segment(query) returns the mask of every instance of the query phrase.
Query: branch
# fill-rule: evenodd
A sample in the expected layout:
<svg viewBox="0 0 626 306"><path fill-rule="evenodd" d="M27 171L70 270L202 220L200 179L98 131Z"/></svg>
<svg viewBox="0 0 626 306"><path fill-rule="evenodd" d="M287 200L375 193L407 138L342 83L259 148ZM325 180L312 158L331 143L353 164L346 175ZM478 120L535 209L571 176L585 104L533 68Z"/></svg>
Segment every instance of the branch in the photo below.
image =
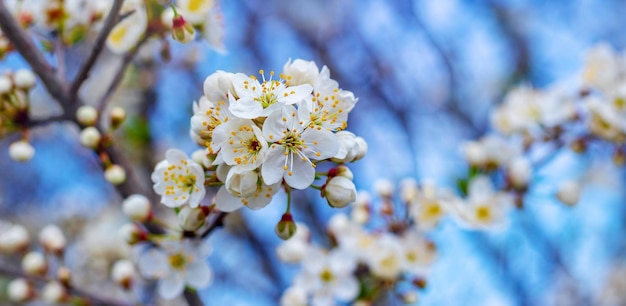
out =
<svg viewBox="0 0 626 306"><path fill-rule="evenodd" d="M227 213L221 212L215 218L213 222L200 236L201 238L205 238L214 230L218 227L222 226L223 222L223 219L226 217Z"/></svg>
<svg viewBox="0 0 626 306"><path fill-rule="evenodd" d="M29 36L19 25L15 19L8 10L3 1L0 1L0 28L15 48L29 64L33 70L40 78L50 94L60 103L66 115L73 114L72 104L72 99L67 95L66 86L59 81L55 74L55 69L46 60L32 41L28 38Z"/></svg>
<svg viewBox="0 0 626 306"><path fill-rule="evenodd" d="M99 296L97 296L72 286L69 286L68 289L73 295L79 296L85 298L89 300L94 304L91 305L114 306L132 306L132 303L124 302L113 300ZM49 281L49 279L28 275L20 271L14 270L0 265L0 274L10 277L15 278L22 278L27 279L35 283L43 284Z"/></svg>
<svg viewBox="0 0 626 306"><path fill-rule="evenodd" d="M140 40L134 48L126 53L123 58L122 62L106 92L105 93L98 102L97 107L99 113L101 113L105 106L107 101L108 101L120 83L128 66L135 56L139 50L142 45L147 41L151 34L148 31Z"/></svg>
<svg viewBox="0 0 626 306"><path fill-rule="evenodd" d="M102 27L95 41L89 56L80 69L73 82L70 88L69 95L72 99L76 97L81 86L88 77L91 70L103 49L107 38L114 27L117 23L119 17L119 13L123 4L123 0L115 0L111 9L111 10L106 18Z"/></svg>
<svg viewBox="0 0 626 306"><path fill-rule="evenodd" d="M204 306L204 304L199 297L196 291L186 288L183 293L184 297L187 302L189 306Z"/></svg>

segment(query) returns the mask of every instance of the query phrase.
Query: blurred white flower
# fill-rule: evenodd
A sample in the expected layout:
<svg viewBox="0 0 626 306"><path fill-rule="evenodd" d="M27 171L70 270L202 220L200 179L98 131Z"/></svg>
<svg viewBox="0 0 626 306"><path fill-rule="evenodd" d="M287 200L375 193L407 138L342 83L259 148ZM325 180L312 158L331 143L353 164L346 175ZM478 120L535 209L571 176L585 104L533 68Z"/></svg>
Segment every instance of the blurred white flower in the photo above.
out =
<svg viewBox="0 0 626 306"><path fill-rule="evenodd" d="M356 261L350 256L339 249L333 249L329 253L325 253L321 250L316 248L311 248L305 257L302 262L302 269L299 275L297 275L294 281L294 287L303 289L308 293L312 295L312 305L335 305L335 299L344 302L350 302L357 297L360 288L359 283L353 272L356 267Z"/></svg>
<svg viewBox="0 0 626 306"><path fill-rule="evenodd" d="M138 260L140 272L146 277L158 279L158 291L161 296L166 299L172 299L183 292L185 286L190 286L198 289L207 287L211 283L213 274L211 269L206 261L206 259L210 253L210 247L205 242L196 242L188 240L180 241L165 241L158 247L153 248L143 253Z"/></svg>
<svg viewBox="0 0 626 306"><path fill-rule="evenodd" d="M459 200L454 203L456 209L455 216L460 225L473 229L495 229L500 227L506 223L506 215L510 208L514 205L512 196L504 192L495 191L490 179L485 176L478 176L471 180L468 189L468 197L464 200Z"/></svg>

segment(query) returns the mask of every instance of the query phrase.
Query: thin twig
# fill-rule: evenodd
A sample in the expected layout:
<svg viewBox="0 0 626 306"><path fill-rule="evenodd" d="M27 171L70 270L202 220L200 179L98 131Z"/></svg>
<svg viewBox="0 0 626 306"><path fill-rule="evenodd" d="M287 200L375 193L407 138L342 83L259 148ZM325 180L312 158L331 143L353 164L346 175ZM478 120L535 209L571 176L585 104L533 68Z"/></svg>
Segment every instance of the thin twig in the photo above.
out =
<svg viewBox="0 0 626 306"><path fill-rule="evenodd" d="M223 212L219 212L217 216L216 216L211 224L200 236L201 238L205 238L214 230L219 227L223 225L223 220L226 216L228 213Z"/></svg>
<svg viewBox="0 0 626 306"><path fill-rule="evenodd" d="M204 306L204 304L199 297L196 291L186 288L183 293L184 297L187 302L189 306Z"/></svg>
<svg viewBox="0 0 626 306"><path fill-rule="evenodd" d="M124 0L115 0L108 15L105 20L103 25L93 45L90 53L87 59L81 67L70 87L69 96L73 98L76 97L81 86L88 77L91 70L103 49L107 38L119 19L119 14Z"/></svg>
<svg viewBox="0 0 626 306"><path fill-rule="evenodd" d="M66 88L55 75L55 70L46 60L30 38L26 31L22 29L6 7L4 1L0 1L0 28L19 53L29 64L35 73L38 75L50 94L60 103L65 113L73 114L73 102L67 94Z"/></svg>
<svg viewBox="0 0 626 306"><path fill-rule="evenodd" d="M97 108L100 114L105 107L107 102L115 91L120 83L128 66L134 58L137 53L143 44L147 41L150 36L150 33L146 33L140 40L134 48L126 53L123 58L121 63L112 81L104 95L102 96L97 105Z"/></svg>

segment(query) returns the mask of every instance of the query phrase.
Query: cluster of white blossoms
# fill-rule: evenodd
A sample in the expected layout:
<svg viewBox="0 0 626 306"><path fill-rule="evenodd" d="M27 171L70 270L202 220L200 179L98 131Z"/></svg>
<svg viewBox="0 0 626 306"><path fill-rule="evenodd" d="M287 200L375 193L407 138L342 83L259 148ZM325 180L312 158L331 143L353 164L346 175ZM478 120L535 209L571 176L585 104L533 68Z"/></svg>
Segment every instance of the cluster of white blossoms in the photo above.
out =
<svg viewBox="0 0 626 306"><path fill-rule="evenodd" d="M536 89L525 85L514 89L508 93L502 104L493 110L491 120L495 130L500 136L492 135L486 136L477 141L470 141L463 146L464 155L471 167L469 178L463 182L466 186L477 174L488 175L497 182L498 189L511 195L518 206L522 206L522 199L535 168L562 148L569 146L574 152L583 153L592 144L612 151L613 162L618 165L623 165L626 159L626 68L625 54L619 54L608 45L602 44L590 49L585 58L585 64L577 82L560 83L545 89ZM576 180L566 180L557 185L555 195L561 202L572 206L577 203L580 195L580 183ZM495 177L504 177L504 180L496 180Z"/></svg>
<svg viewBox="0 0 626 306"><path fill-rule="evenodd" d="M394 196L393 184L386 181L378 182L376 188L382 200L378 205L373 205L369 193L360 191L350 216L341 213L333 215L328 224L327 230L332 242L328 249L315 244L308 229L304 224L298 224L295 235L277 247L277 255L283 262L300 264L302 268L293 281L292 286L285 290L281 299L281 305L336 305L337 302L362 305L372 305L384 298L388 290L397 294L404 302L413 303L417 298L417 290L424 287L429 268L436 258L436 248L434 243L426 237L429 230L435 227L451 206L449 196L446 191L436 189L432 184L424 184L421 189L413 180L405 180L397 196ZM379 214L371 214L375 208Z"/></svg>
<svg viewBox="0 0 626 306"><path fill-rule="evenodd" d="M108 13L113 2L112 0L51 0L47 1L37 0L6 0L5 4L22 27L28 29L32 28L38 32L55 33L66 45L71 45L84 40L91 30L97 30L101 23ZM0 54L9 50L3 49L4 45L0 45Z"/></svg>
<svg viewBox="0 0 626 306"><path fill-rule="evenodd" d="M120 13L120 19L111 32L107 40L107 45L110 50L117 53L123 53L135 47L143 36L169 32L174 40L185 43L194 39L196 31L200 32L205 40L217 51L224 52L223 38L224 32L221 13L216 0L179 0L170 6L164 5L163 1L149 0L125 0ZM113 4L114 0L54 0L50 1L34 0L7 0L5 4L15 18L23 28L45 33L52 33L49 38L58 38L66 45L72 45L82 42L90 35L100 30L103 21L109 13ZM0 58L14 49L6 38L0 31Z"/></svg>
<svg viewBox="0 0 626 306"><path fill-rule="evenodd" d="M254 209L259 209L269 204L273 196L281 189L306 189L322 176L327 176L327 181L320 188L332 207L343 207L354 201L356 190L352 180L352 173L344 165L327 172L316 172L317 165L324 160L341 164L355 161L363 157L367 150L367 144L363 139L345 130L349 113L358 101L352 92L340 89L337 82L331 78L327 66L319 70L315 63L298 59L286 63L278 79L272 71L267 79L261 70L262 80L240 73L236 74L220 71L208 76L204 83L204 94L194 106L190 133L193 139L207 148L193 159L174 149L167 152L167 159L158 165L152 177L155 190L161 196L164 204L171 207L189 206L196 207L205 195L204 186L221 186L214 200L216 208L225 212L230 212L244 206Z"/></svg>

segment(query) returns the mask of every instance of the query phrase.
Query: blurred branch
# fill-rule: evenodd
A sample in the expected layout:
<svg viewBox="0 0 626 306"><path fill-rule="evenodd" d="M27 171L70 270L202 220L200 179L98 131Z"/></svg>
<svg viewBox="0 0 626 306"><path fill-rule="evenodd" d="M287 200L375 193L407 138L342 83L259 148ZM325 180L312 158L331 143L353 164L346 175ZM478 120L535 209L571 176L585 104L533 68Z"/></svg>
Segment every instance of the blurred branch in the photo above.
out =
<svg viewBox="0 0 626 306"><path fill-rule="evenodd" d="M513 13L508 11L502 4L497 3L497 1L489 0L491 1L487 1L487 7L491 9L495 17L500 25L502 30L506 35L506 39L508 39L512 53L516 54L515 67L509 78L505 83L500 96L496 101L500 101L506 92L521 81L526 79L532 72L531 61L531 52L527 42L521 31L517 29L514 23L515 18Z"/></svg>
<svg viewBox="0 0 626 306"><path fill-rule="evenodd" d="M201 234L199 235L201 238L205 238L213 231L217 228L223 225L223 221L226 216L228 213L223 212L219 212L207 229Z"/></svg>
<svg viewBox="0 0 626 306"><path fill-rule="evenodd" d="M124 0L115 0L108 15L105 20L103 25L98 34L87 59L81 67L79 71L71 85L69 92L69 97L74 98L76 97L80 88L83 83L89 76L89 74L99 56L104 48L105 43L107 38L119 19L119 14Z"/></svg>
<svg viewBox="0 0 626 306"><path fill-rule="evenodd" d="M411 133L410 112L390 101L397 101L399 97L389 97L387 93L383 90L382 81L383 79L391 85L395 84L394 80L389 80L394 75L385 73L386 69L383 62L370 47L363 40L358 31L344 32L334 33L334 35L329 37L313 37L311 33L302 28L300 24L290 16L282 16L289 24L290 28L294 30L305 44L309 45L312 51L317 53L322 62L333 72L333 78L342 84L348 84L347 87L356 88L361 88L368 91L365 95L368 99L377 100L385 104L386 109L395 115L406 136L407 140L407 146L412 156L417 156L415 151L416 145ZM329 55L329 47L333 45L332 41L336 39L344 39L348 35L356 36L355 41L362 43L358 46L353 46L353 48L358 49L365 53L367 59L362 64L363 67L373 67L376 74L377 75L369 79L370 84L365 86L361 84L356 83L344 72L335 65L335 58ZM419 167L414 159L410 161L415 164L412 168L415 175ZM339 29L355 29L355 26L344 26Z"/></svg>
<svg viewBox="0 0 626 306"><path fill-rule="evenodd" d="M95 295L70 285L67 289L74 295L82 297L87 299L92 303L91 306L133 306L133 303L119 301ZM44 284L50 280L42 277L38 277L26 274L21 271L16 270L0 265L0 274L3 275L14 278L22 278L26 279L35 283Z"/></svg>
<svg viewBox="0 0 626 306"><path fill-rule="evenodd" d="M467 128L471 128L471 133L473 137L484 133L485 127L478 128L474 123L471 117L465 112L460 109L457 94L457 77L454 65L450 57L447 53L444 48L437 40L430 30L423 23L417 14L413 6L414 2L409 1L407 4L409 7L398 12L408 14L410 13L409 20L414 22L421 30L428 42L439 56L443 63L444 68L448 76L448 100L445 104L445 108L447 112L453 115L463 123Z"/></svg>
<svg viewBox="0 0 626 306"><path fill-rule="evenodd" d="M6 7L4 1L0 1L0 28L19 53L29 64L33 70L40 78L50 94L60 103L64 111L66 119L73 115L74 111L73 99L67 94L66 85L61 83L55 74L55 69L49 64L29 37L28 33L22 29Z"/></svg>
<svg viewBox="0 0 626 306"><path fill-rule="evenodd" d="M105 93L100 99L97 104L96 109L101 113L105 107L107 102L113 94L119 85L123 78L125 72L131 62L141 47L148 39L152 35L148 31L138 42L136 46L124 55L119 67L114 76L112 81L109 85Z"/></svg>
<svg viewBox="0 0 626 306"><path fill-rule="evenodd" d="M275 288L278 289L283 287L280 276L263 242L259 241L258 237L252 232L248 223L244 221L242 226L247 240L254 251L256 253L259 255L259 260L261 264L263 269L270 279L272 284L275 284ZM275 292L272 298L278 301L279 295Z"/></svg>
<svg viewBox="0 0 626 306"><path fill-rule="evenodd" d="M477 249L487 256L494 263L499 263L502 269L501 273L493 273L500 278L502 282L508 286L518 305L532 305L529 300L527 291L523 284L518 277L515 277L511 265L506 256L489 241L482 232L473 232L463 231L468 239L470 241L475 245Z"/></svg>

